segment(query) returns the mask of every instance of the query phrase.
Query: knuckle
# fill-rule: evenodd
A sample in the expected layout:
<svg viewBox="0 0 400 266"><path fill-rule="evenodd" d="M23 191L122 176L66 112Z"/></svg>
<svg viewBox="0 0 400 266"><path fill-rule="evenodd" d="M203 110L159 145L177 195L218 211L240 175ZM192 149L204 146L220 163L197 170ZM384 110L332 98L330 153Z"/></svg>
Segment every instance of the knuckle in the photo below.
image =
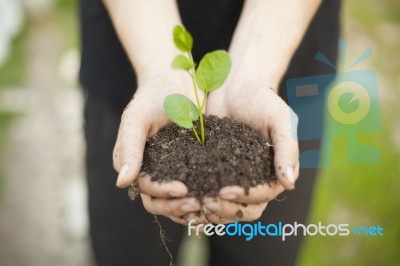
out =
<svg viewBox="0 0 400 266"><path fill-rule="evenodd" d="M234 207L226 208L224 212L223 211L221 216L229 218L235 218L241 215L243 215L243 212L239 209L239 207L235 206L237 207ZM242 214L240 214L241 212Z"/></svg>
<svg viewBox="0 0 400 266"><path fill-rule="evenodd" d="M231 212L230 208L225 205L226 204L221 203L219 204L220 208L216 210L213 210L213 212L217 215L222 216L226 216Z"/></svg>
<svg viewBox="0 0 400 266"><path fill-rule="evenodd" d="M257 220L258 219L262 216L263 210L264 209L259 209L252 214L254 215L251 215L251 219L253 220Z"/></svg>
<svg viewBox="0 0 400 266"><path fill-rule="evenodd" d="M143 205L147 212L148 211L150 213L155 214L159 214L157 213L156 212L154 206L147 200L143 200Z"/></svg>
<svg viewBox="0 0 400 266"><path fill-rule="evenodd" d="M149 192L148 188L143 182L143 180L142 182L140 178L139 177L137 184L139 188L141 193L145 194L150 196L151 194Z"/></svg>
<svg viewBox="0 0 400 266"><path fill-rule="evenodd" d="M270 193L268 190L266 192L263 188L263 191L261 191L250 200L248 202L252 204L258 204L270 201L271 199L272 201Z"/></svg>
<svg viewBox="0 0 400 266"><path fill-rule="evenodd" d="M161 196L158 194L160 194L158 190L154 188L150 182L146 182L140 178L138 180L138 185L142 192L143 193L156 197L157 197Z"/></svg>
<svg viewBox="0 0 400 266"><path fill-rule="evenodd" d="M207 221L209 221L211 223L218 224L216 223L221 223L221 219L215 214L210 214L206 216Z"/></svg>
<svg viewBox="0 0 400 266"><path fill-rule="evenodd" d="M181 210L180 205L181 205L179 201L173 200L165 200L165 203L162 208L164 213L171 216L175 216L179 217L183 215L185 213Z"/></svg>
<svg viewBox="0 0 400 266"><path fill-rule="evenodd" d="M184 214L185 214L185 213L181 211L178 207L172 207L174 208L170 208L165 211L170 215L179 216L180 216Z"/></svg>
<svg viewBox="0 0 400 266"><path fill-rule="evenodd" d="M247 212L246 215L245 214L241 220L244 221L248 222L256 220L258 220L261 216L263 212L263 211L264 210L256 208L258 209L256 209L251 211L252 212Z"/></svg>
<svg viewBox="0 0 400 266"><path fill-rule="evenodd" d="M273 200L273 198L276 198L274 197L272 198L271 196L272 195L264 195L263 199L262 197L262 202L271 202L269 201Z"/></svg>
<svg viewBox="0 0 400 266"><path fill-rule="evenodd" d="M251 216L246 216L246 218L241 221L244 221L249 222L257 220L260 218L262 213L256 213L258 214L249 215Z"/></svg>

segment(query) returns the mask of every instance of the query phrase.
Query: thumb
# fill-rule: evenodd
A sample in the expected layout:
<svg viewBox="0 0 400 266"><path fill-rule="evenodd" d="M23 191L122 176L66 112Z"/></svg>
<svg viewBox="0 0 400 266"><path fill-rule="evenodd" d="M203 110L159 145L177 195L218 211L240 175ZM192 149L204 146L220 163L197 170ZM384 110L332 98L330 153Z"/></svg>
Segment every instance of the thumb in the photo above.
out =
<svg viewBox="0 0 400 266"><path fill-rule="evenodd" d="M130 116L128 114L123 116L119 130L117 144L116 142L114 153L114 166L119 173L116 185L121 188L127 187L136 181L136 179L139 174L142 165L144 148L146 141L146 128L141 119L136 116Z"/></svg>
<svg viewBox="0 0 400 266"><path fill-rule="evenodd" d="M274 122L271 129L270 129L272 141L274 145L275 160L274 162L276 175L278 179L282 186L286 189L294 189L294 184L299 174L299 166L298 162L299 158L299 151L296 133L298 120L296 114L289 108L289 113L288 117L282 117Z"/></svg>

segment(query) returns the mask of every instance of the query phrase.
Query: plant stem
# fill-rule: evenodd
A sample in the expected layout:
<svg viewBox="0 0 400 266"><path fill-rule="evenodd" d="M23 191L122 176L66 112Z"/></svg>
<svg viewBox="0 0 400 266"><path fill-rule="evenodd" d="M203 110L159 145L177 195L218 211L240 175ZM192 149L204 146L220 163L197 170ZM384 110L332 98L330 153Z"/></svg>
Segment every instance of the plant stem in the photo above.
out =
<svg viewBox="0 0 400 266"><path fill-rule="evenodd" d="M202 105L201 106L202 111L203 110L205 106L207 97L208 97L208 92L205 92L205 94Z"/></svg>
<svg viewBox="0 0 400 266"><path fill-rule="evenodd" d="M192 129L194 133L194 134L199 142L202 143L200 137L199 137L196 129L194 125L193 125Z"/></svg>
<svg viewBox="0 0 400 266"><path fill-rule="evenodd" d="M194 131L196 136L201 144L204 145L205 143L205 133L204 126L203 109L204 105L202 105L201 105L199 100L197 86L195 76L195 66L193 58L191 51L188 51L189 60L190 60L193 66L190 70L189 73L192 79L192 81L195 93L195 96L198 108L199 108L200 120L201 140L202 141L200 141L196 131ZM205 98L203 101L203 104L205 103Z"/></svg>

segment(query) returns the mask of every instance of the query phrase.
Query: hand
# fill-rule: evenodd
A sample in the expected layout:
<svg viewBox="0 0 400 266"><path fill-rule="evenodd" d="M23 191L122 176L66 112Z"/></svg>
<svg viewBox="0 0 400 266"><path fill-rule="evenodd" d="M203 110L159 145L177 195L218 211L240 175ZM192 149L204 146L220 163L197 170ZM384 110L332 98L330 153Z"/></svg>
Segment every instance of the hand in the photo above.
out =
<svg viewBox="0 0 400 266"><path fill-rule="evenodd" d="M196 214L200 212L201 208L199 201L194 198L185 197L187 192L187 188L183 183L176 181L165 183L152 182L150 176L146 175L143 175L138 178L138 184L141 194L143 204L146 210L151 213L157 215L163 215L178 223L186 225Z"/></svg>
<svg viewBox="0 0 400 266"><path fill-rule="evenodd" d="M236 186L222 188L217 198L204 200L205 207L211 212L205 215L208 221L215 223L226 223L238 220L245 221L250 221L259 218L269 202L286 189L290 190L294 188L294 183L298 176L299 168L298 158L299 158L298 144L293 135L292 126L297 128L297 116L292 112L290 108L274 91L264 84L245 83L231 82L221 89L210 94L207 104L207 114L222 117L229 117L246 124L262 133L266 138L272 141L275 154L274 166L276 172L277 180L273 181L270 185L266 184L255 187L250 189L250 193L246 195L243 188Z"/></svg>
<svg viewBox="0 0 400 266"><path fill-rule="evenodd" d="M200 206L196 199L184 198L188 190L183 183L176 181L170 183L160 184L156 182L151 182L149 176L142 176L138 178L142 163L145 144L147 139L154 134L161 128L167 125L169 121L163 109L163 102L166 96L173 93L177 93L185 95L194 100L193 90L189 79L176 79L176 74L170 78L166 78L161 75L144 83L145 85L139 87L133 98L123 113L116 143L114 148L113 159L114 167L119 173L117 183L117 187L124 188L138 181L144 206L146 210L154 214L164 215L175 221L182 223L187 222L179 217L192 212L200 211Z"/></svg>

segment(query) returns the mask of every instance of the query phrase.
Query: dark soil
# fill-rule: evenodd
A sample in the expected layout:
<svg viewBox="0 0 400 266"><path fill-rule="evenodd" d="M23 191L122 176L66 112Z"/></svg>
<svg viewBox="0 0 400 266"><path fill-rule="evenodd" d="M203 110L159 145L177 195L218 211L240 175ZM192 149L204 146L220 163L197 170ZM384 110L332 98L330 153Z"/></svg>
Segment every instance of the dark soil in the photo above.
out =
<svg viewBox="0 0 400 266"><path fill-rule="evenodd" d="M259 133L245 125L226 118L222 119L213 116L205 118L206 145L204 146L199 143L191 130L181 128L174 124L161 129L158 133L148 140L145 149L142 170L150 175L153 181L164 182L175 180L181 181L187 185L189 192L188 196L193 196L199 198L206 196L216 196L221 188L225 186L236 185L244 187L247 193L250 187L265 183L270 183L275 177L273 162L273 148L268 145L266 139ZM200 128L197 122L196 127Z"/></svg>

